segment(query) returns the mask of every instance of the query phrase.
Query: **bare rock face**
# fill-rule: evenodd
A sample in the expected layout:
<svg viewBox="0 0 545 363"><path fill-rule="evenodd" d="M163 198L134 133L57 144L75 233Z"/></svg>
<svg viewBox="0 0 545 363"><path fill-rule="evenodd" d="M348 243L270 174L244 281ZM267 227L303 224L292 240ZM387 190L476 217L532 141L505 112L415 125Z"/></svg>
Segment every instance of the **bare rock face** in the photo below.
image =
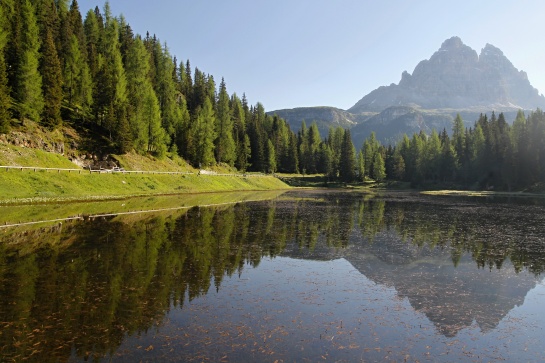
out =
<svg viewBox="0 0 545 363"><path fill-rule="evenodd" d="M380 112L391 106L407 106L424 109L457 109L491 111L489 110L505 111L516 109L533 109L545 106L545 98L531 85L525 72L517 70L500 49L488 44L484 47L479 55L456 36L445 41L439 50L432 55L429 60L423 60L415 68L412 75L405 71L399 83L379 88L366 95L347 111L357 114L364 112Z"/></svg>

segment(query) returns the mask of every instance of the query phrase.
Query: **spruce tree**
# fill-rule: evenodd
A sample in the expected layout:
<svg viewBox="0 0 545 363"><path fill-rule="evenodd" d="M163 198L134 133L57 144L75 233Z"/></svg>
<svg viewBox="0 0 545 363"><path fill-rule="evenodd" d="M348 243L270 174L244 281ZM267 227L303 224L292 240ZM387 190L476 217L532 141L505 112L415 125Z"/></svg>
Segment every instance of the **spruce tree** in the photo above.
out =
<svg viewBox="0 0 545 363"><path fill-rule="evenodd" d="M65 99L68 99L68 104L71 108L76 101L78 84L80 84L81 73L82 59L76 36L74 34L71 38L69 50L64 61L63 79Z"/></svg>
<svg viewBox="0 0 545 363"><path fill-rule="evenodd" d="M344 182L350 182L354 181L355 177L356 160L355 151L351 137L350 132L347 128L344 133L343 139L341 147L340 163L339 168L339 178Z"/></svg>
<svg viewBox="0 0 545 363"><path fill-rule="evenodd" d="M386 178L385 165L383 158L380 152L377 152L373 161L373 176L375 180L379 182L384 180Z"/></svg>
<svg viewBox="0 0 545 363"><path fill-rule="evenodd" d="M334 166L333 168L333 155L330 147L327 143L323 143L322 145L321 143L322 153L321 151L322 157L322 171L328 180L334 179L336 178Z"/></svg>
<svg viewBox="0 0 545 363"><path fill-rule="evenodd" d="M72 32L72 33L77 39L80 46L80 53L83 54L85 53L86 45L85 35L83 26L83 22L79 7L77 0L73 0L70 6L69 15L68 15ZM86 59L86 57L83 58Z"/></svg>
<svg viewBox="0 0 545 363"><path fill-rule="evenodd" d="M464 129L465 131L464 123L459 113L457 115L453 123L453 135L452 139L454 148L458 159L457 161L458 165L463 166L465 159L464 161L465 149L464 151L465 143L465 134Z"/></svg>
<svg viewBox="0 0 545 363"><path fill-rule="evenodd" d="M149 84L144 92L142 111L143 118L148 121L148 152L150 152L161 158L165 156L166 152L166 135L161 123L161 117L159 103L152 88Z"/></svg>
<svg viewBox="0 0 545 363"><path fill-rule="evenodd" d="M404 180L405 174L405 162L401 153L398 148L396 148L393 155L393 177L397 180Z"/></svg>
<svg viewBox="0 0 545 363"><path fill-rule="evenodd" d="M108 3L106 1L105 8L106 27L103 40L104 58L103 66L99 73L97 88L101 95L98 111L107 113L111 112L109 105L113 104L113 109L114 115L107 115L103 126L109 131L110 139L118 133L118 121L114 114L120 114L127 105L127 81L121 55L119 44L119 40L118 21L111 16Z"/></svg>
<svg viewBox="0 0 545 363"><path fill-rule="evenodd" d="M10 25L8 13L4 8L5 4L0 4L0 133L7 133L9 130L11 116L10 113L11 102L10 91L8 84L7 68L4 53L8 40Z"/></svg>
<svg viewBox="0 0 545 363"><path fill-rule="evenodd" d="M178 131L182 129L183 118L181 104L177 99L179 94L177 91L175 64L165 44L162 49L159 45L156 63L156 92L161 108L162 124L173 146L177 144L177 139L182 135L178 135Z"/></svg>
<svg viewBox="0 0 545 363"><path fill-rule="evenodd" d="M126 72L127 78L131 80L128 84L128 92L129 110L128 119L136 150L141 153L148 152L149 134L148 119L145 118L143 110L144 104L144 98L152 87L148 75L150 65L149 60L149 55L140 37L136 37L132 43L128 51L126 63Z"/></svg>
<svg viewBox="0 0 545 363"><path fill-rule="evenodd" d="M6 66L4 58L4 54L2 48L0 48L0 133L7 133L9 130L11 117L9 109L10 109L11 100L9 94L8 82L7 77Z"/></svg>
<svg viewBox="0 0 545 363"><path fill-rule="evenodd" d="M365 160L363 154L364 153L360 150L357 156L357 168L358 174L357 176L359 181L365 181Z"/></svg>
<svg viewBox="0 0 545 363"><path fill-rule="evenodd" d="M87 60L89 67L89 71L92 79L96 82L96 77L99 71L99 52L100 32L100 28L95 12L91 10L89 10L86 15L84 23L84 30L86 42L86 50Z"/></svg>
<svg viewBox="0 0 545 363"><path fill-rule="evenodd" d="M51 128L58 127L61 123L61 112L60 114L62 99L62 77L60 64L51 32L47 29L45 39L42 48L42 57L41 68L43 80L42 86L45 104L43 109L42 118L42 123Z"/></svg>
<svg viewBox="0 0 545 363"><path fill-rule="evenodd" d="M212 104L208 98L205 98L203 107L198 109L196 121L193 125L194 129L193 136L195 140L194 145L194 165L200 167L206 167L215 163L214 154L214 147L215 131L214 133L215 117Z"/></svg>
<svg viewBox="0 0 545 363"><path fill-rule="evenodd" d="M229 96L227 92L225 83L222 77L218 98L216 118L215 131L216 135L215 144L216 159L219 163L224 162L233 165L235 158L235 145L233 137L233 124L229 104Z"/></svg>
<svg viewBox="0 0 545 363"><path fill-rule="evenodd" d="M64 55L61 51L62 47L61 38L65 36L67 29L61 29L61 20L58 13L56 4L54 0L41 0L34 3L37 9L36 10L38 16L37 20L40 28L40 37L44 42L48 31L51 33L52 38L54 42L58 57L63 57Z"/></svg>
<svg viewBox="0 0 545 363"><path fill-rule="evenodd" d="M235 165L239 171L245 172L249 166L249 161L251 157L251 145L249 136L244 133L242 142L240 142L238 147L237 158Z"/></svg>
<svg viewBox="0 0 545 363"><path fill-rule="evenodd" d="M275 149L273 144L271 140L270 139L267 141L266 156L267 161L266 166L266 171L269 173L275 173L276 171L277 164L276 163L276 158Z"/></svg>
<svg viewBox="0 0 545 363"><path fill-rule="evenodd" d="M39 71L40 50L39 30L33 6L29 0L22 0L21 9L21 18L22 22L21 31L21 57L18 61L19 64L16 75L16 80L13 91L20 119L29 118L35 121L39 121L44 105L44 101L42 91L42 77Z"/></svg>

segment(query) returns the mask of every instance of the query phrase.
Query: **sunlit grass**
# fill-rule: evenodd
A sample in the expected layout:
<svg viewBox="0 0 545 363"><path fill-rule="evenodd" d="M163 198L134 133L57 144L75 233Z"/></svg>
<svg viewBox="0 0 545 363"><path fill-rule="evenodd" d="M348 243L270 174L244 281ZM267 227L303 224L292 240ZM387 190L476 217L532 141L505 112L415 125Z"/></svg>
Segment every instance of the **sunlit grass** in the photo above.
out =
<svg viewBox="0 0 545 363"><path fill-rule="evenodd" d="M211 192L226 191L288 189L287 185L278 179L271 176L253 177L201 175L135 174L110 173L106 174L91 173L83 171L80 175L76 172L69 173L52 171L12 170L0 170L0 203L4 204L19 203L33 203L59 201L94 200L151 195Z"/></svg>

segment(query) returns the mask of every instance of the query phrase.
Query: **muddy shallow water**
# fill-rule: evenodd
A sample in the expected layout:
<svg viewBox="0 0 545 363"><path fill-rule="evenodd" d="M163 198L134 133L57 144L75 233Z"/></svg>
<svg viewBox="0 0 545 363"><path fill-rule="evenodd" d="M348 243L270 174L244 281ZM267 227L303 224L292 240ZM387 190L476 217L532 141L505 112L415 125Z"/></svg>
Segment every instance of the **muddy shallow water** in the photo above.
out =
<svg viewBox="0 0 545 363"><path fill-rule="evenodd" d="M371 195L355 192L292 191L267 200L129 214L16 227L0 228L0 361L80 362L191 361L235 362L400 361L542 361L545 357L542 340L545 323L543 271L545 267L545 206L542 200L518 199L441 198L402 192Z"/></svg>

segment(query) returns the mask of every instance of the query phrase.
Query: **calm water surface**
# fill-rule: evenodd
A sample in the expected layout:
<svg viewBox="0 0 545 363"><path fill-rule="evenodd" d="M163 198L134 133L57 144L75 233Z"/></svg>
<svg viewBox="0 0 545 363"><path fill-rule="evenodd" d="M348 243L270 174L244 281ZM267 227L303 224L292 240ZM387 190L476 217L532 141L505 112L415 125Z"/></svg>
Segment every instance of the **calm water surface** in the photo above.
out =
<svg viewBox="0 0 545 363"><path fill-rule="evenodd" d="M410 193L395 192L373 195L356 192L292 191L268 200L166 210L0 228L0 362L164 362L229 362L480 361L545 361L544 329L545 325L545 203L538 199L481 199L428 197ZM3 209L4 216L19 214ZM38 210L23 214L44 215Z"/></svg>

